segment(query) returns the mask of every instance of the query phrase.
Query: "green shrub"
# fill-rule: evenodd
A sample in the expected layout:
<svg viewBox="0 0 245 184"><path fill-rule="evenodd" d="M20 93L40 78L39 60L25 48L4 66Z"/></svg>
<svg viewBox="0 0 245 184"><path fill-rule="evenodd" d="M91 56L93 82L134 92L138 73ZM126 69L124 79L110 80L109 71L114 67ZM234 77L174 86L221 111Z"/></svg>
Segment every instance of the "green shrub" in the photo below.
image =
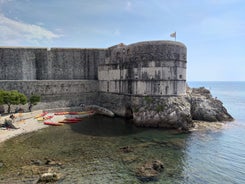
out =
<svg viewBox="0 0 245 184"><path fill-rule="evenodd" d="M145 100L147 104L149 104L153 102L153 98L149 96L145 96L144 99Z"/></svg>
<svg viewBox="0 0 245 184"><path fill-rule="evenodd" d="M164 111L164 106L162 105L158 105L156 108L157 113L158 112L160 112Z"/></svg>

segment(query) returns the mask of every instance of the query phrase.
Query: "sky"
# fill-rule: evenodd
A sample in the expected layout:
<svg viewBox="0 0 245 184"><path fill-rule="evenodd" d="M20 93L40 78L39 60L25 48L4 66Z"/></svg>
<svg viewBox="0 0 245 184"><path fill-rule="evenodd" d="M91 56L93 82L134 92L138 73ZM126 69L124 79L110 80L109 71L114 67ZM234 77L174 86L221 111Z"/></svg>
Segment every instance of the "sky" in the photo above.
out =
<svg viewBox="0 0 245 184"><path fill-rule="evenodd" d="M0 46L20 46L43 47L96 48L106 48L120 43L129 44L142 41L159 40L175 40L169 35L176 31L176 40L185 44L187 48L187 81L245 81L245 1L240 0L146 0L0 0Z"/></svg>

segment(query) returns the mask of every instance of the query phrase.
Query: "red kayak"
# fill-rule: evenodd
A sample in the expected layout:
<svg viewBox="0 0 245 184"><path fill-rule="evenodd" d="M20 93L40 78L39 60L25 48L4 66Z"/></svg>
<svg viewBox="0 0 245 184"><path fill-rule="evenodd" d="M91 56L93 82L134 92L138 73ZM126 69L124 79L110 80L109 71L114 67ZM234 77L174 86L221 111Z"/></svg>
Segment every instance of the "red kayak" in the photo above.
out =
<svg viewBox="0 0 245 184"><path fill-rule="evenodd" d="M43 117L48 114L48 112L44 112L40 114L36 116L34 117L36 118Z"/></svg>
<svg viewBox="0 0 245 184"><path fill-rule="evenodd" d="M58 126L62 126L64 124L53 122L44 122L45 125Z"/></svg>
<svg viewBox="0 0 245 184"><path fill-rule="evenodd" d="M78 123L80 121L67 121L63 120L65 121L59 121L59 124L67 124Z"/></svg>
<svg viewBox="0 0 245 184"><path fill-rule="evenodd" d="M81 118L66 118L68 119L64 119L64 121L80 121L84 119Z"/></svg>
<svg viewBox="0 0 245 184"><path fill-rule="evenodd" d="M53 118L55 116L45 116L44 119L45 120Z"/></svg>

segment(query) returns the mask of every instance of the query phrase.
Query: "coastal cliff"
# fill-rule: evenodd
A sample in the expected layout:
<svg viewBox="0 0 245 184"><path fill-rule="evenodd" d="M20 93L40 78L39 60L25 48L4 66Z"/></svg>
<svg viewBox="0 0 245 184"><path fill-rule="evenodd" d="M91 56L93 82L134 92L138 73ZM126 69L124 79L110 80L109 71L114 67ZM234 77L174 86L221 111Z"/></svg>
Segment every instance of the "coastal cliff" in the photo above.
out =
<svg viewBox="0 0 245 184"><path fill-rule="evenodd" d="M204 87L198 88L187 88L187 95L183 96L175 97L163 97L157 98L149 97L147 102L136 106L135 109L139 108L133 115L134 122L137 126L150 127L173 128L184 130L188 130L194 126L193 120L205 121L210 122L232 121L233 117L229 114L221 101L216 98L213 98L209 90L205 89Z"/></svg>

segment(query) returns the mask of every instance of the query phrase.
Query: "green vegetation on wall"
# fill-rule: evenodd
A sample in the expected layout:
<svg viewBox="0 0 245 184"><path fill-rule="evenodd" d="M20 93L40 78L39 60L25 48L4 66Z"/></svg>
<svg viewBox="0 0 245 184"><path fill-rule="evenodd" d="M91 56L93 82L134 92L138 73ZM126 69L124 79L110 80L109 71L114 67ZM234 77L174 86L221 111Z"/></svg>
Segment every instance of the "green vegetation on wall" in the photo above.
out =
<svg viewBox="0 0 245 184"><path fill-rule="evenodd" d="M145 100L147 104L149 104L153 102L153 98L149 96L145 96L144 99Z"/></svg>

